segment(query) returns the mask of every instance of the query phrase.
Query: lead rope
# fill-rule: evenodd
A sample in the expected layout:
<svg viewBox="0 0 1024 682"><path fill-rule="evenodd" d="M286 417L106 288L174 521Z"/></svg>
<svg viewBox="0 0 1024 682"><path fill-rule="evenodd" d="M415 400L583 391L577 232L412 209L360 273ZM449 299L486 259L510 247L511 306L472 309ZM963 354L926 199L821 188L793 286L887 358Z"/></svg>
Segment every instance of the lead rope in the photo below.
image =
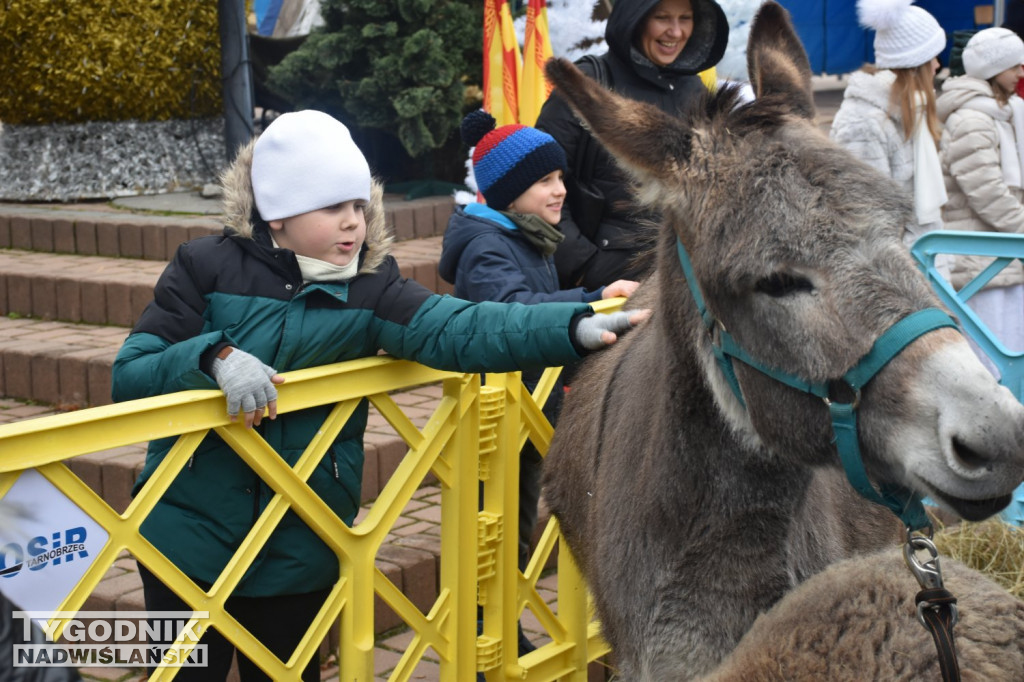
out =
<svg viewBox="0 0 1024 682"><path fill-rule="evenodd" d="M958 621L957 600L943 585L937 549L931 538L931 527L928 526L928 536L917 534L908 528L907 541L904 546L904 558L908 567L917 579L922 589L918 592L916 599L918 620L931 635L936 647L940 669L944 682L960 682L961 678L952 630ZM919 551L927 552L928 558L922 562L919 558Z"/></svg>

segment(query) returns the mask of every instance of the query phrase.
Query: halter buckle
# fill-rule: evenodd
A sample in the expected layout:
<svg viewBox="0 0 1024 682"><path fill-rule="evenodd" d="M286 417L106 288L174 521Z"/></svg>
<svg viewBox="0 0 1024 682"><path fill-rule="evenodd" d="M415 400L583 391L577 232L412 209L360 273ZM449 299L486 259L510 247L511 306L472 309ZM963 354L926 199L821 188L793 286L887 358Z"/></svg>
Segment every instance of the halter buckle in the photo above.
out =
<svg viewBox="0 0 1024 682"><path fill-rule="evenodd" d="M845 404L851 404L853 410L856 410L859 406L861 399L861 389L850 386L850 387L854 394L852 401ZM821 398L826 406L826 407L830 407L834 402L827 394ZM843 402L838 404L844 404Z"/></svg>

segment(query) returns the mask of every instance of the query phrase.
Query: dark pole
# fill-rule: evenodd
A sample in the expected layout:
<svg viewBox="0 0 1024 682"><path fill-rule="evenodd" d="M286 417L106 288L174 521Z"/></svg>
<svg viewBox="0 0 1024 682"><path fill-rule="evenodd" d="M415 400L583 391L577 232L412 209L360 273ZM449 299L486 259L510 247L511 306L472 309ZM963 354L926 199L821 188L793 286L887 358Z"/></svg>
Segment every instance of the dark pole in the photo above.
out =
<svg viewBox="0 0 1024 682"><path fill-rule="evenodd" d="M222 91L225 127L226 158L229 163L233 161L239 146L249 142L254 133L253 117L254 101L248 47L244 0L218 0L219 28L222 57Z"/></svg>

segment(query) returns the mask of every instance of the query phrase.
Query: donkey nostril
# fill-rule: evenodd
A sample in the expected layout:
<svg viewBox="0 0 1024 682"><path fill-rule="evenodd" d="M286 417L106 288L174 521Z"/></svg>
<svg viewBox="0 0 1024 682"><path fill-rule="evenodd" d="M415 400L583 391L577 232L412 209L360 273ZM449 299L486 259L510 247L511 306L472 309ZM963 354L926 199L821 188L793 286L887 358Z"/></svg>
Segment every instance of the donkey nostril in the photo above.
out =
<svg viewBox="0 0 1024 682"><path fill-rule="evenodd" d="M954 455L961 464L967 468L974 469L985 467L989 465L988 459L958 439L954 437L952 443Z"/></svg>

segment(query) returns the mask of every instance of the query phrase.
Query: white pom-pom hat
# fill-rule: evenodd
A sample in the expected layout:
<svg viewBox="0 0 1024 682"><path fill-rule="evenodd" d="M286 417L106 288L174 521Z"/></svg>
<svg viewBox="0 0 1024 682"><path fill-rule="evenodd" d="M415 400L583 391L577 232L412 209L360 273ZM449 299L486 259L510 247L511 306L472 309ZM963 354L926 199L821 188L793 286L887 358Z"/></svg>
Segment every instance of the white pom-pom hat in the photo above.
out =
<svg viewBox="0 0 1024 682"><path fill-rule="evenodd" d="M251 175L254 198L260 215L264 221L280 220L348 201L360 199L366 201L370 199L371 175L367 161L352 139L346 126L328 114L312 110L285 113L275 119L260 136L254 144Z"/></svg>
<svg viewBox="0 0 1024 682"><path fill-rule="evenodd" d="M983 80L987 80L1009 69L1017 67L1024 63L1024 42L1011 30L999 26L982 30L972 36L963 50L962 59L966 75Z"/></svg>
<svg viewBox="0 0 1024 682"><path fill-rule="evenodd" d="M912 4L912 0L859 0L857 4L858 17L861 25L876 31L874 42L875 65L880 68L915 68L929 62L940 54L946 46L947 40L946 34L935 18L925 10Z"/></svg>

